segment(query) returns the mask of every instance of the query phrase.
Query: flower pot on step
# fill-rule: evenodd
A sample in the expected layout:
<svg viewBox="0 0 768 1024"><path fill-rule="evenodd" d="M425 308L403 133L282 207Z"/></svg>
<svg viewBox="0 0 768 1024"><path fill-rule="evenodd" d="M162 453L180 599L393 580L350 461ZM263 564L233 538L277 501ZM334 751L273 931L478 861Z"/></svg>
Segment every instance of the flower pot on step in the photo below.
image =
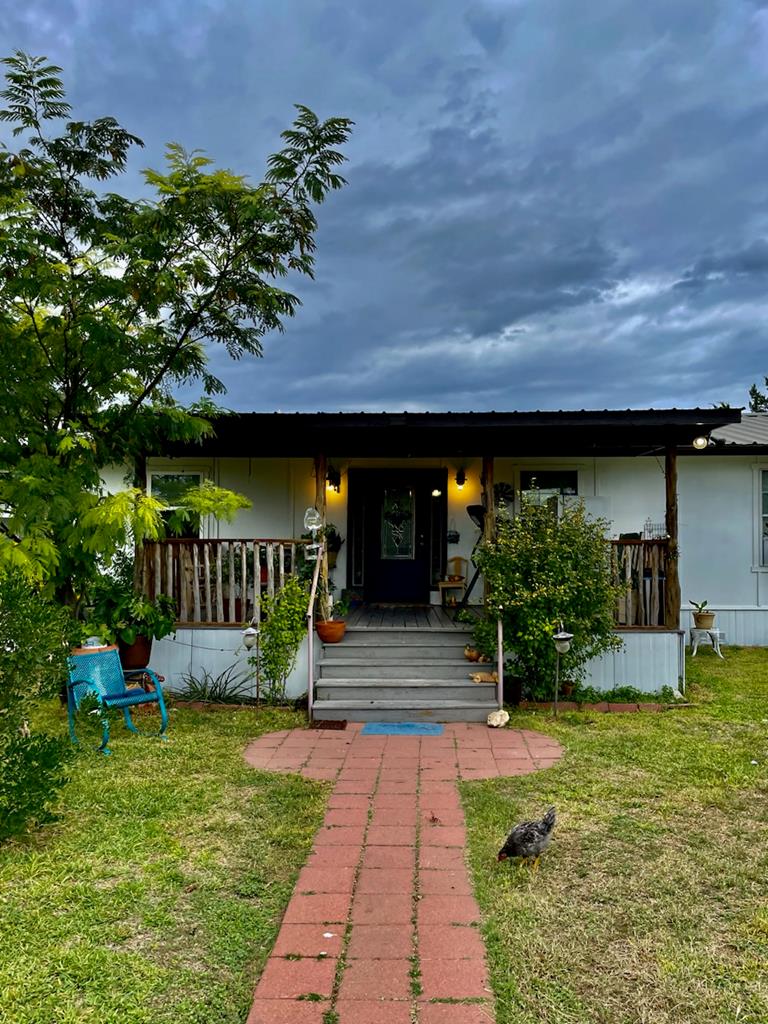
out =
<svg viewBox="0 0 768 1024"><path fill-rule="evenodd" d="M339 643L343 638L345 633L346 625L345 620L337 620L322 620L315 623L316 632L321 641L325 643Z"/></svg>

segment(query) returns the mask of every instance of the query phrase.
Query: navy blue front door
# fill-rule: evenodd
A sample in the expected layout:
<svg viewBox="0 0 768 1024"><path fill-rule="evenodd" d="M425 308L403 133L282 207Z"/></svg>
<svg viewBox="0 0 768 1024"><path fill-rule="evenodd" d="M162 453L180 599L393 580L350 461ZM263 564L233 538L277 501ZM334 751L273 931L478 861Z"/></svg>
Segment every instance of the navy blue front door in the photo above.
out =
<svg viewBox="0 0 768 1024"><path fill-rule="evenodd" d="M447 478L446 470L351 470L350 475L349 515L350 549L350 588L362 592L366 602L420 604L429 603L431 586L439 575L443 561L445 495Z"/></svg>

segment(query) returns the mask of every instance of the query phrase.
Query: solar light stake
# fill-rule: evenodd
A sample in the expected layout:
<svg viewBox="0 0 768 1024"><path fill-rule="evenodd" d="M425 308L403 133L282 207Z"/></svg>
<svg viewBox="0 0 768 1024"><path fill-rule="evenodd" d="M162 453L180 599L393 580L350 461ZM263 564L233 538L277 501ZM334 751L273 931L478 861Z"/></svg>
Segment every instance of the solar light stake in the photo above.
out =
<svg viewBox="0 0 768 1024"><path fill-rule="evenodd" d="M556 652L556 666L555 689L553 709L553 716L557 719L559 688L560 656L569 652L573 635L565 631L561 620L560 625L560 631L552 636Z"/></svg>

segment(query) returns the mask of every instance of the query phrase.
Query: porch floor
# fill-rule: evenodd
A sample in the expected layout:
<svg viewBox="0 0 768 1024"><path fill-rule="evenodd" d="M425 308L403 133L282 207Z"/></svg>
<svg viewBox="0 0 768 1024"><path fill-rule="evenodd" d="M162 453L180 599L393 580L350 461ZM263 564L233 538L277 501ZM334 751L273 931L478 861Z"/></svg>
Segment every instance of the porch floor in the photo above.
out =
<svg viewBox="0 0 768 1024"><path fill-rule="evenodd" d="M346 620L348 629L406 629L467 630L467 623L455 622L453 618L456 609L447 609L440 606L432 605L366 604L352 611ZM470 613L475 614L474 609L469 608Z"/></svg>

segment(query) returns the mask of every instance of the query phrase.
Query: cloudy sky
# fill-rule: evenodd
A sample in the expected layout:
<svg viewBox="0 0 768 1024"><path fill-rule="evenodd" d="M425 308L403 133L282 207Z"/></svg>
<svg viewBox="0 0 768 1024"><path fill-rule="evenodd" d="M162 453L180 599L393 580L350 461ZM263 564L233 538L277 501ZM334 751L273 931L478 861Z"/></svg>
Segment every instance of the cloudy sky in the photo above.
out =
<svg viewBox="0 0 768 1024"><path fill-rule="evenodd" d="M259 179L296 102L357 122L345 172L349 185L320 208L316 281L301 284L302 308L282 336L266 339L264 359L232 364L213 358L230 391L225 403L235 409L534 409L744 404L748 385L768 373L768 4L765 0L641 0L273 0L0 0L0 35L6 52L16 47L46 55L61 65L78 117L112 114L146 142L123 186L137 194L142 165L160 165L167 140L207 150L218 162Z"/></svg>

